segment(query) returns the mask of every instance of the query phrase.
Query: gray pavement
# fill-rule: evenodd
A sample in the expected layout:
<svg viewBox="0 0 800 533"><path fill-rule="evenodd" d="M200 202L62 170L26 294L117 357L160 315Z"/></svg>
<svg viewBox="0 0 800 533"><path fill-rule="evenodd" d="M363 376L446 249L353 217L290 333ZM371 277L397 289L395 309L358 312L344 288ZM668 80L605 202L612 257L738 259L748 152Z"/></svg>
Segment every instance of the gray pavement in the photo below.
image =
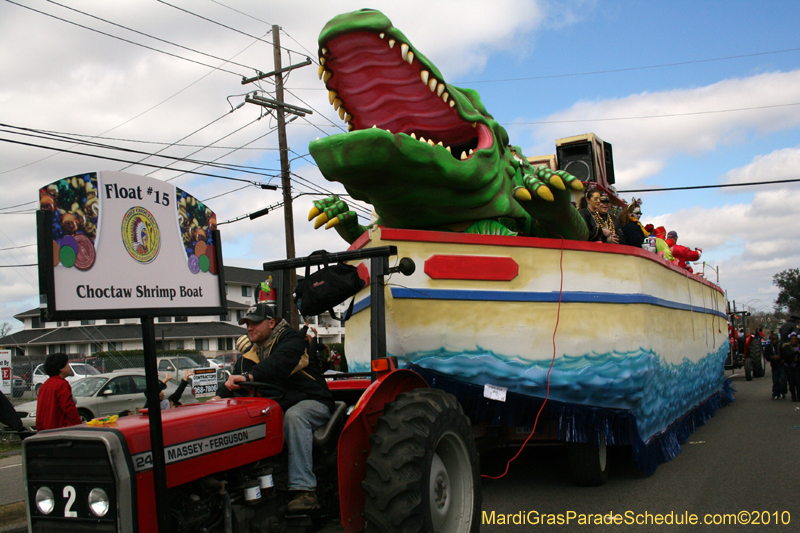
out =
<svg viewBox="0 0 800 533"><path fill-rule="evenodd" d="M548 527L567 531L594 532L617 531L749 531L797 531L800 523L800 491L797 484L800 471L800 404L789 400L771 401L771 375L768 369L766 377L747 382L742 375L734 375L731 379L737 391L735 403L717 411L714 417L692 435L680 454L670 462L661 465L653 476L644 476L634 468L627 449L614 449L610 451L611 473L608 483L601 487L585 488L571 486L566 467L566 451L564 447L528 448L511 467L509 473L503 480L483 482L483 511L507 514L535 510L541 513L565 513L572 511L580 514L637 513L695 513L701 520L704 514L750 512L769 513L770 524L670 526L646 525L577 525ZM482 525L483 532L546 531L548 526L498 525ZM497 475L505 469L505 461L495 457L482 457L482 472ZM790 517L792 523L775 525L775 517L785 520ZM766 513L759 517L767 521Z"/></svg>

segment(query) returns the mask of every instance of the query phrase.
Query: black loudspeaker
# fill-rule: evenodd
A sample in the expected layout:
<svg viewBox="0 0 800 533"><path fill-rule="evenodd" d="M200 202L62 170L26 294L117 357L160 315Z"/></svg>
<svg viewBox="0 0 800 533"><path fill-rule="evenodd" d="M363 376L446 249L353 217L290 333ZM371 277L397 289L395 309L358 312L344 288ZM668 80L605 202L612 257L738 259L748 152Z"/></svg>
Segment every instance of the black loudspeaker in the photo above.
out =
<svg viewBox="0 0 800 533"><path fill-rule="evenodd" d="M607 187L615 183L612 147L610 143L606 143L591 133L556 140L557 163L559 170L563 170L575 176L583 182L595 182L602 186Z"/></svg>
<svg viewBox="0 0 800 533"><path fill-rule="evenodd" d="M609 185L615 185L615 176L613 158L612 146L610 143L604 142L604 154L606 173L606 177Z"/></svg>
<svg viewBox="0 0 800 533"><path fill-rule="evenodd" d="M597 173L594 167L592 148L592 143L587 141L564 146L557 147L557 153L558 169L563 170L571 174L583 182L595 182Z"/></svg>

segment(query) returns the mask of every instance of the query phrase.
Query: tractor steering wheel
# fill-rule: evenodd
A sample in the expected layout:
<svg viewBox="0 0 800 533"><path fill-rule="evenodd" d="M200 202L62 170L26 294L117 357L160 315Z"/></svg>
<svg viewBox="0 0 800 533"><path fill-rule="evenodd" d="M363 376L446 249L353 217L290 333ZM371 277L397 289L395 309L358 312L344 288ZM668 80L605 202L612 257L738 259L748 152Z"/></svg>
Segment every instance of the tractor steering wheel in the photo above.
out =
<svg viewBox="0 0 800 533"><path fill-rule="evenodd" d="M242 382L237 382L238 386L243 389L249 389L249 391L254 393L256 392L260 393L265 397L276 401L284 397L286 392L283 388L277 386L270 383L250 381L244 381ZM249 396L249 394L245 394L242 390L233 391L235 396Z"/></svg>

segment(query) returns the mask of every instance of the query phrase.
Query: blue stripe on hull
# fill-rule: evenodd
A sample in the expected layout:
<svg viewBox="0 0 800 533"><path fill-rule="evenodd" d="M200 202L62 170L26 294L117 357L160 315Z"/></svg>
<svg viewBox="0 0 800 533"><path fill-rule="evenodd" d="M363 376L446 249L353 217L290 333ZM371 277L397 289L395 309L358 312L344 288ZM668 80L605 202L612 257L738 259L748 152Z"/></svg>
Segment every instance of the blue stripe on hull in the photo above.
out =
<svg viewBox="0 0 800 533"><path fill-rule="evenodd" d="M415 289L392 287L391 292L393 299L422 299L479 301L557 303L559 299L559 292L531 292L440 289ZM727 319L727 315L719 310L672 301L646 294L579 292L561 292L561 303L568 303L645 304L712 315ZM353 315L369 307L371 298L368 296L354 304Z"/></svg>

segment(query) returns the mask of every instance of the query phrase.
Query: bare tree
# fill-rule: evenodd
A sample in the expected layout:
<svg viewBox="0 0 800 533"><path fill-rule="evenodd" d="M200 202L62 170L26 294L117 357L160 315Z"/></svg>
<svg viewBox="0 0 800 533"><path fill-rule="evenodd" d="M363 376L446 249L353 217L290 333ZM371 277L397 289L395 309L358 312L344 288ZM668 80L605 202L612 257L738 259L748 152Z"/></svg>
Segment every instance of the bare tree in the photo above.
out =
<svg viewBox="0 0 800 533"><path fill-rule="evenodd" d="M12 326L9 322L5 321L1 323L0 324L0 337L4 337L8 335L12 328Z"/></svg>

